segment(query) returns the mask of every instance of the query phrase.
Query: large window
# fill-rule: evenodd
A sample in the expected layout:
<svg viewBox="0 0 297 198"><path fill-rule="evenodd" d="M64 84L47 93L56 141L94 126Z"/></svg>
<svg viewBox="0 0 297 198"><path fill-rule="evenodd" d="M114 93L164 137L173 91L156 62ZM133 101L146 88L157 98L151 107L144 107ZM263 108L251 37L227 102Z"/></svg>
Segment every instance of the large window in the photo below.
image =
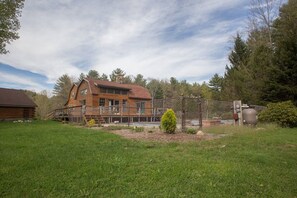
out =
<svg viewBox="0 0 297 198"><path fill-rule="evenodd" d="M123 112L127 112L128 110L128 104L127 100L123 100L122 103L123 108Z"/></svg>
<svg viewBox="0 0 297 198"><path fill-rule="evenodd" d="M105 107L105 98L100 98L99 101L99 106L103 107L104 105Z"/></svg>
<svg viewBox="0 0 297 198"><path fill-rule="evenodd" d="M128 94L128 90L115 89L109 88L100 88L100 92L103 93L115 94L122 95L126 95Z"/></svg>
<svg viewBox="0 0 297 198"><path fill-rule="evenodd" d="M137 111L139 114L144 114L145 112L145 102L143 101L138 102L136 103Z"/></svg>

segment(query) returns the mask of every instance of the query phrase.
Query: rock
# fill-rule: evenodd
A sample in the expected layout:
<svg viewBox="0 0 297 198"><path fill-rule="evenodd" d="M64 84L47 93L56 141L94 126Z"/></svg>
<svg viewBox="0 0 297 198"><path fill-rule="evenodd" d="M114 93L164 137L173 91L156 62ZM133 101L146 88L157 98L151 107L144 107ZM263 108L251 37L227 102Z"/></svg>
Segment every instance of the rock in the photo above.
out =
<svg viewBox="0 0 297 198"><path fill-rule="evenodd" d="M204 134L202 131L198 131L196 134L196 135L201 136L205 135Z"/></svg>

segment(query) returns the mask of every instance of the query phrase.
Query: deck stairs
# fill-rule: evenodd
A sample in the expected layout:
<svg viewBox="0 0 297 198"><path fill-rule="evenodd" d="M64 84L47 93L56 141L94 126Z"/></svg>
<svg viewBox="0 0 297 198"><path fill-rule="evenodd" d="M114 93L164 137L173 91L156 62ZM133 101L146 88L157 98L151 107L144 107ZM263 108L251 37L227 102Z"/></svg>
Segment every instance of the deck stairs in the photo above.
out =
<svg viewBox="0 0 297 198"><path fill-rule="evenodd" d="M88 125L88 124L91 119L94 119L95 120L95 124L99 126L106 123L103 117L99 115L84 115L83 118L86 125Z"/></svg>

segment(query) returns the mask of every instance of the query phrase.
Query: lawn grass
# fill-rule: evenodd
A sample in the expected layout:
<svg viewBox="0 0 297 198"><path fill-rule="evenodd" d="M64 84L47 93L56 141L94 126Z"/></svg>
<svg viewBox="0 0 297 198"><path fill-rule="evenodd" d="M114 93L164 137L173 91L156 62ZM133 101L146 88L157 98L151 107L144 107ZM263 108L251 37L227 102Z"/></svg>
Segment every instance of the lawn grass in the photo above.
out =
<svg viewBox="0 0 297 198"><path fill-rule="evenodd" d="M216 140L187 143L168 143L146 142L127 140L113 134L91 129L77 127L50 121L44 122L36 121L32 123L0 123L0 197L139 197L297 197L297 130L272 127L263 128L259 130L251 129L244 129L239 133L233 127L220 130L233 134ZM214 128L206 130L218 133L219 129Z"/></svg>

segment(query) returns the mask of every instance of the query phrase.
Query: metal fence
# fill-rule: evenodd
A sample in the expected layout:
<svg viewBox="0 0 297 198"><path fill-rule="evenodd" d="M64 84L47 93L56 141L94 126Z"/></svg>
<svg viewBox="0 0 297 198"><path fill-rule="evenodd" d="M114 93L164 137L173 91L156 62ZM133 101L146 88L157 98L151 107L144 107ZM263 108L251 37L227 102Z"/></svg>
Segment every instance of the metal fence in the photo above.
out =
<svg viewBox="0 0 297 198"><path fill-rule="evenodd" d="M168 109L173 109L176 114L178 126L184 130L190 127L199 127L224 123L232 123L233 118L232 107L232 101L224 101L206 100L201 98L187 97L180 97L176 98L155 99L151 101L152 103L151 108L137 108L136 106L122 105L116 105L104 107L97 107L81 106L69 107L55 110L52 116L56 119L72 122L84 123L84 116L100 116L101 122L107 123L120 122L128 123L139 122L159 122L164 112Z"/></svg>

